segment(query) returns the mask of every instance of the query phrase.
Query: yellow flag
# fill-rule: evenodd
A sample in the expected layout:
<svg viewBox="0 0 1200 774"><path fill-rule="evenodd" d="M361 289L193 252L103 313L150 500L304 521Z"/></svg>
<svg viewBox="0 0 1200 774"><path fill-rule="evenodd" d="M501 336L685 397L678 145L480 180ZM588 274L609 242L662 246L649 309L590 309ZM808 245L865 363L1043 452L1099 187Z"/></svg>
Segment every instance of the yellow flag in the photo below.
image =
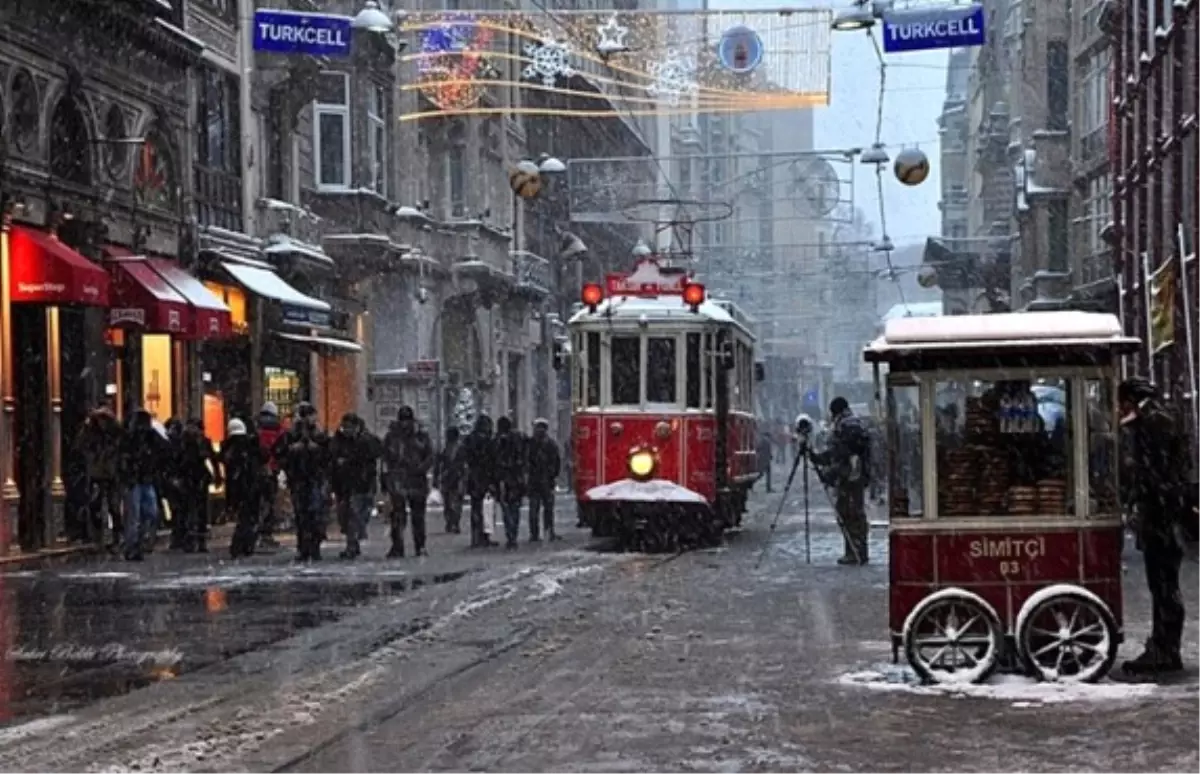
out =
<svg viewBox="0 0 1200 774"><path fill-rule="evenodd" d="M1174 344L1175 324L1175 300L1176 290L1175 259L1171 258L1155 271L1149 278L1150 312L1149 348L1153 355Z"/></svg>

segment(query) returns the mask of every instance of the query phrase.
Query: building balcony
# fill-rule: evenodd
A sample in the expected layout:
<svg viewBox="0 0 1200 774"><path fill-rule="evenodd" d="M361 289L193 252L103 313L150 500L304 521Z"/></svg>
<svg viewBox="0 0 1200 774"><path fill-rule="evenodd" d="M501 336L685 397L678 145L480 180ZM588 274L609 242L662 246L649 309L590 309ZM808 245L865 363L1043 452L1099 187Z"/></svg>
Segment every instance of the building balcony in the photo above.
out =
<svg viewBox="0 0 1200 774"><path fill-rule="evenodd" d="M553 270L550 261L530 251L521 250L510 252L512 264L512 273L515 279L517 292L535 298L544 298L550 295L554 286Z"/></svg>
<svg viewBox="0 0 1200 774"><path fill-rule="evenodd" d="M1074 150L1075 156L1072 166L1073 178L1078 181L1092 177L1104 170L1108 162L1108 126L1102 126L1081 137Z"/></svg>

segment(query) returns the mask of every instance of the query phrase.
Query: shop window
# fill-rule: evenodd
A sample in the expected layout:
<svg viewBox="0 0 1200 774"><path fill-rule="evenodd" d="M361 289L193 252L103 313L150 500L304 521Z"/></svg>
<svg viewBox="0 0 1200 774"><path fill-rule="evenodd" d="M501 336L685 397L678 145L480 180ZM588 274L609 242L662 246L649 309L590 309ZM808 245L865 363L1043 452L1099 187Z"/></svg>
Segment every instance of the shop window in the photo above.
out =
<svg viewBox="0 0 1200 774"><path fill-rule="evenodd" d="M157 420L164 423L173 416L172 395L172 354L171 337L167 334L143 334L141 338L142 384L141 405Z"/></svg>
<svg viewBox="0 0 1200 774"><path fill-rule="evenodd" d="M265 390L264 401L270 401L275 403L278 409L280 417L289 417L293 415L296 404L300 401L301 381L299 373L294 370L274 367L264 367L264 386Z"/></svg>
<svg viewBox="0 0 1200 774"><path fill-rule="evenodd" d="M677 370L676 363L676 342L675 338L657 337L648 337L647 343L646 386L646 403L674 404L677 398L676 381Z"/></svg>
<svg viewBox="0 0 1200 774"><path fill-rule="evenodd" d="M314 102L314 143L317 159L317 183L319 188L348 188L351 183L351 137L349 103L350 82L348 74L335 72L322 72L319 77L317 96Z"/></svg>
<svg viewBox="0 0 1200 774"><path fill-rule="evenodd" d="M890 518L921 518L924 508L923 465L923 438L920 415L919 387L915 385L894 384L889 387L887 399L889 421L887 448L892 450L887 459L872 459L870 464L875 465L887 464Z"/></svg>
<svg viewBox="0 0 1200 774"><path fill-rule="evenodd" d="M369 156L371 163L371 174L368 187L381 195L387 196L387 166L386 161L388 153L387 142L387 94L383 87L372 85L369 90L368 113L368 136Z"/></svg>
<svg viewBox="0 0 1200 774"><path fill-rule="evenodd" d="M194 144L195 200L196 214L200 224L238 231L242 229L242 200L240 134L239 85L237 78L217 69L201 69L197 81L195 113L196 119L196 136Z"/></svg>
<svg viewBox="0 0 1200 774"><path fill-rule="evenodd" d="M234 331L240 334L248 333L247 300L244 291L240 288L205 280L204 286L226 305L230 309L232 327Z"/></svg>
<svg viewBox="0 0 1200 774"><path fill-rule="evenodd" d="M85 186L90 185L91 179L91 155L88 129L81 111L71 96L62 96L56 105L51 116L49 158L50 173L52 177Z"/></svg>
<svg viewBox="0 0 1200 774"><path fill-rule="evenodd" d="M640 405L641 369L641 340L639 336L613 336L610 341L610 404L615 405Z"/></svg>

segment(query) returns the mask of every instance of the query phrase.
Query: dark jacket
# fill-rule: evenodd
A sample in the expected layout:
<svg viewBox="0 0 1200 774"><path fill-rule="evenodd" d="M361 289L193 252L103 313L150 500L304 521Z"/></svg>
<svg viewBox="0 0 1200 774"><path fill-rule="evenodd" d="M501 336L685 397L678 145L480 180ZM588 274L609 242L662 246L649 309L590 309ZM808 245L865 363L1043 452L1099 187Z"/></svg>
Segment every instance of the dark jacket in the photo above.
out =
<svg viewBox="0 0 1200 774"><path fill-rule="evenodd" d="M433 466L435 456L432 442L427 433L414 425L411 431L404 431L398 422L392 422L383 442L384 480L389 494L411 497L426 497L429 492L429 474Z"/></svg>
<svg viewBox="0 0 1200 774"><path fill-rule="evenodd" d="M87 478L91 481L115 481L120 477L121 459L121 443L124 432L116 418L108 410L98 410L91 413L75 439L74 451L82 457Z"/></svg>
<svg viewBox="0 0 1200 774"><path fill-rule="evenodd" d="M366 430L348 432L343 428L339 428L330 441L331 479L333 492L339 497L370 494L376 491L378 476L378 461L382 452L380 440Z"/></svg>
<svg viewBox="0 0 1200 774"><path fill-rule="evenodd" d="M528 465L527 460L527 441L520 433L510 430L497 433L492 443L494 457L495 483L500 501L508 503L519 503L526 493Z"/></svg>
<svg viewBox="0 0 1200 774"><path fill-rule="evenodd" d="M1138 506L1140 527L1143 537L1170 537L1175 526L1183 521L1188 510L1187 495L1189 476L1190 458L1181 426L1165 407L1153 398L1142 403L1136 416L1124 424L1125 436L1129 443L1129 456L1133 469L1130 483L1130 500Z"/></svg>
<svg viewBox="0 0 1200 774"><path fill-rule="evenodd" d="M126 486L149 485L158 485L163 474L169 465L171 451L167 441L151 426L147 415L144 425L136 417L123 437L120 448L121 481Z"/></svg>
<svg viewBox="0 0 1200 774"><path fill-rule="evenodd" d="M464 486L467 472L464 444L460 439L446 444L438 454L435 463L433 477L436 487L443 492L461 492Z"/></svg>
<svg viewBox="0 0 1200 774"><path fill-rule="evenodd" d="M764 474L769 471L772 459L772 444L771 439L766 430L760 430L758 436L756 446L756 460L758 472Z"/></svg>
<svg viewBox="0 0 1200 774"><path fill-rule="evenodd" d="M496 493L496 470L492 432L492 424L489 417L483 415L477 419L474 429L463 441L463 458L466 468L466 493L472 497L482 497L489 492Z"/></svg>
<svg viewBox="0 0 1200 774"><path fill-rule="evenodd" d="M249 434L229 436L222 445L218 458L225 480L226 498L229 503L234 504L249 501L258 497L263 460L258 438Z"/></svg>
<svg viewBox="0 0 1200 774"><path fill-rule="evenodd" d="M206 492L208 487L215 481L219 486L222 482L218 460L212 445L199 427L187 426L183 431L179 443L177 466L178 475L185 490Z"/></svg>
<svg viewBox="0 0 1200 774"><path fill-rule="evenodd" d="M541 438L535 436L529 439L527 463L528 467L527 484L530 492L540 494L553 493L561 470L561 457L557 442L548 435Z"/></svg>
<svg viewBox="0 0 1200 774"><path fill-rule="evenodd" d="M835 419L834 426L829 438L829 445L826 451L810 455L813 462L824 469L824 478L832 486L865 486L870 474L870 438L866 427L860 419L847 412ZM858 457L857 472L853 460Z"/></svg>
<svg viewBox="0 0 1200 774"><path fill-rule="evenodd" d="M288 490L292 492L310 492L324 485L329 475L329 437L314 424L306 422L297 422L277 439L273 454L280 468L286 474Z"/></svg>

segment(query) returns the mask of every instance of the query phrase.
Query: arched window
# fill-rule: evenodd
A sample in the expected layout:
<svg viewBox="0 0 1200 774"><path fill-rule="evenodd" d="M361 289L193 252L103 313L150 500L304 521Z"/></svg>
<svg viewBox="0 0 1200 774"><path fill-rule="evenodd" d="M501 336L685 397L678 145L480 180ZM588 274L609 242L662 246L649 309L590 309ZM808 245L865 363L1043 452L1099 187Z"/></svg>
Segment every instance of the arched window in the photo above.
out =
<svg viewBox="0 0 1200 774"><path fill-rule="evenodd" d="M128 154L128 146L119 141L126 139L126 126L124 116L119 106L111 105L105 117L104 126L104 142L102 148L108 172L113 178L120 176L125 167Z"/></svg>
<svg viewBox="0 0 1200 774"><path fill-rule="evenodd" d="M170 210L174 210L177 202L177 181L175 175L173 152L165 136L157 126L151 126L144 134L145 141L140 145L134 167L133 178L134 193L141 206Z"/></svg>
<svg viewBox="0 0 1200 774"><path fill-rule="evenodd" d="M39 124L39 104L36 87L28 71L22 70L15 75L12 82L12 113L9 134L14 141L15 149L25 153L30 153L36 149Z"/></svg>
<svg viewBox="0 0 1200 774"><path fill-rule="evenodd" d="M52 112L50 127L49 164L52 177L87 186L91 183L91 151L87 127L82 112L70 96L62 96Z"/></svg>

